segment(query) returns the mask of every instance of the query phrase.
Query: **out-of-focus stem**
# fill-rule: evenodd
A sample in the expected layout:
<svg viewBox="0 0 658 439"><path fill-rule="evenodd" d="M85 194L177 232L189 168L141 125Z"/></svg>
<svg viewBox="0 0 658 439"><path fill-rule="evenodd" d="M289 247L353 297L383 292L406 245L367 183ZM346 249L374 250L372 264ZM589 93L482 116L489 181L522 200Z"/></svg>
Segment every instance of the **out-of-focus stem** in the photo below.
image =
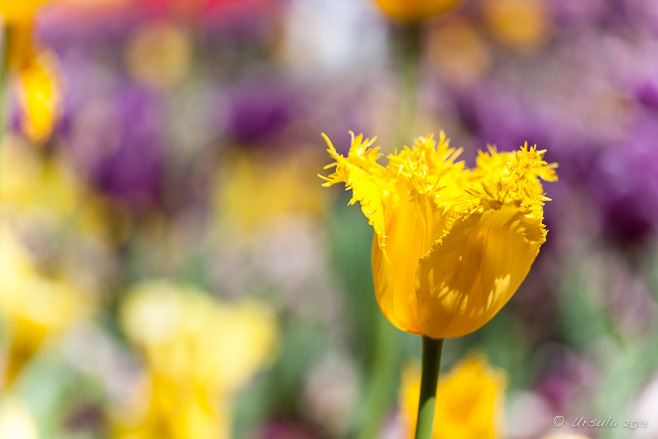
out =
<svg viewBox="0 0 658 439"><path fill-rule="evenodd" d="M10 46L9 41L11 37L11 29L6 23L2 28L2 48L1 46L2 53L0 57L0 151L1 149L6 127L5 118L5 111L7 92L6 94L7 86L7 81L9 62L9 50Z"/></svg>
<svg viewBox="0 0 658 439"><path fill-rule="evenodd" d="M416 427L415 439L432 439L435 406L436 400L436 393L438 382L443 339L433 339L423 335L422 370L418 413Z"/></svg>
<svg viewBox="0 0 658 439"><path fill-rule="evenodd" d="M398 57L401 81L401 99L398 126L395 147L398 148L410 141L414 119L418 77L418 61L420 57L421 35L421 28L420 24L407 24L398 29L397 53Z"/></svg>
<svg viewBox="0 0 658 439"><path fill-rule="evenodd" d="M374 353L370 368L370 373L367 385L367 393L365 403L365 413L359 429L358 439L364 439L378 438L383 418L389 408L389 402L398 369L398 363L397 359L400 348L400 334L380 312L376 320Z"/></svg>

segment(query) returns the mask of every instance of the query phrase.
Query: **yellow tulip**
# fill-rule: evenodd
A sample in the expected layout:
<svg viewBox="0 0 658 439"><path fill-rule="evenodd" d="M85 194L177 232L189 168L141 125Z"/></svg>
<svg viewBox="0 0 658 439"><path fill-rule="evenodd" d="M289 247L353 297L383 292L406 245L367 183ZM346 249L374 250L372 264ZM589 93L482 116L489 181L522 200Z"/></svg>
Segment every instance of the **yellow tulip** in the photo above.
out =
<svg viewBox="0 0 658 439"><path fill-rule="evenodd" d="M394 20L406 22L417 22L435 16L452 8L458 4L461 0L375 0L378 5L388 16Z"/></svg>
<svg viewBox="0 0 658 439"><path fill-rule="evenodd" d="M230 425L230 404L236 393L271 357L276 341L277 330L273 315L268 309L253 302L242 302L235 304L225 304L194 288L159 280L140 283L129 294L122 307L121 323L127 335L143 352L147 367L147 389L138 391L138 407L120 415L115 424L115 438L160 438L167 439L200 438L227 439Z"/></svg>
<svg viewBox="0 0 658 439"><path fill-rule="evenodd" d="M79 292L69 282L47 278L38 273L25 250L8 227L0 223L0 316L4 330L8 336L9 348L5 358L5 386L11 386L25 366L47 339L54 337L61 333L83 314L86 307Z"/></svg>
<svg viewBox="0 0 658 439"><path fill-rule="evenodd" d="M494 439L502 436L502 414L505 379L503 374L490 368L483 357L471 356L457 366L440 381L436 391L436 403L434 417L433 439ZM401 418L409 438L414 435L420 388L420 372L418 366L412 365L404 369L401 396Z"/></svg>
<svg viewBox="0 0 658 439"><path fill-rule="evenodd" d="M61 99L60 90L60 81L58 77L56 65L53 56L43 50L35 50L31 40L32 18L36 11L46 0L0 0L0 13L6 32L7 68L15 68L18 73L18 96L21 109L23 130L34 142L40 142L49 136L53 128L58 113Z"/></svg>
<svg viewBox="0 0 658 439"><path fill-rule="evenodd" d="M325 179L327 187L342 181L354 193L350 205L358 201L375 232L372 250L372 267L377 301L384 314L398 329L436 339L461 336L477 330L492 318L512 296L527 274L546 236L543 215L544 193L539 179L556 181L555 164L548 165L543 159L544 151L524 146L519 151L500 153L493 147L479 154L475 169L465 169L463 162L454 162L461 151L451 149L442 132L437 144L431 135L417 140L415 146L390 155L387 168L377 163L379 148L371 148L374 141L354 136L348 157L340 156L325 135L334 163L325 168L336 166L335 172Z"/></svg>

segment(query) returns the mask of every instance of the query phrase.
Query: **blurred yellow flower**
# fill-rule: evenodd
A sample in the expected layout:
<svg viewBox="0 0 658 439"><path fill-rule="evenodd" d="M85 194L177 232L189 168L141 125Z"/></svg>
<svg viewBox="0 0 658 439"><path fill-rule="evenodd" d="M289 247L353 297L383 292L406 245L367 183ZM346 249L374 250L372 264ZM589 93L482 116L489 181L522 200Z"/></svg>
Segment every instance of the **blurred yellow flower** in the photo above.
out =
<svg viewBox="0 0 658 439"><path fill-rule="evenodd" d="M21 109L23 130L34 142L40 142L49 136L56 120L61 99L60 90L60 82L54 57L43 49L39 49L35 52L31 37L32 23L32 18L36 11L46 0L0 0L0 11L5 29L7 57L8 68L15 68L18 73L18 96Z"/></svg>
<svg viewBox="0 0 658 439"><path fill-rule="evenodd" d="M34 418L24 403L14 396L6 396L4 400L0 403L0 438L5 439L38 439L38 429Z"/></svg>
<svg viewBox="0 0 658 439"><path fill-rule="evenodd" d="M29 23L38 7L50 0L0 0L0 14L5 23Z"/></svg>
<svg viewBox="0 0 658 439"><path fill-rule="evenodd" d="M324 212L328 201L322 190L314 182L312 169L317 169L318 156L303 150L295 154L277 154L253 152L237 152L226 161L227 165L218 172L215 184L215 214L222 222L234 227L232 232L243 232L252 234L260 229L270 227L279 219L289 216L299 216L318 217Z"/></svg>
<svg viewBox="0 0 658 439"><path fill-rule="evenodd" d="M58 152L46 154L38 148L33 148L24 136L7 133L0 149L0 218L12 226L15 232L39 244L35 248L35 256L46 264L47 270L70 283L87 298L93 301L93 296L107 285L107 278L112 275L114 268L110 245L119 236L115 231L122 232L121 226L127 224L119 209L112 205L110 200L93 191L93 187L85 183Z"/></svg>
<svg viewBox="0 0 658 439"><path fill-rule="evenodd" d="M502 415L505 378L503 374L490 368L482 356L470 356L439 381L436 393L436 403L434 417L433 439L491 439L502 437ZM420 389L420 368L416 365L411 365L406 367L403 373L401 396L401 419L405 430L411 439L414 435Z"/></svg>
<svg viewBox="0 0 658 439"><path fill-rule="evenodd" d="M498 41L512 49L523 51L533 51L542 46L548 39L550 28L550 15L546 3L541 0L485 0L483 4L483 14L490 30Z"/></svg>
<svg viewBox="0 0 658 439"><path fill-rule="evenodd" d="M374 0L378 5L388 16L394 20L406 22L415 22L435 16L456 6L462 0Z"/></svg>
<svg viewBox="0 0 658 439"><path fill-rule="evenodd" d="M122 307L121 322L127 335L143 352L148 369L150 397L142 403L142 410L133 411L117 422L118 437L203 438L224 438L230 428L230 403L235 393L271 358L276 342L277 329L273 314L262 305L252 302L225 304L198 290L164 281L149 281L136 286L129 294Z"/></svg>
<svg viewBox="0 0 658 439"><path fill-rule="evenodd" d="M191 60L193 53L193 45L191 36L181 27L173 23L155 21L144 25L129 42L126 52L126 62L128 69L133 76L154 87L165 88L177 85L184 79L191 65Z"/></svg>
<svg viewBox="0 0 658 439"><path fill-rule="evenodd" d="M475 24L463 19L453 19L431 29L428 41L428 52L430 64L444 79L452 85L463 86L474 84L487 74L492 65L492 56L486 43Z"/></svg>
<svg viewBox="0 0 658 439"><path fill-rule="evenodd" d="M415 146L390 155L388 167L378 164L379 148L371 148L374 141L354 136L348 156L339 155L327 137L329 153L337 161L325 168L336 166L335 172L325 179L325 187L342 181L353 194L351 205L358 200L375 233L372 250L372 264L376 296L383 313L398 329L436 339L461 336L477 330L494 316L512 296L527 274L546 236L543 215L544 194L539 178L549 181L556 181L555 166L543 161L544 152L525 146L516 152L498 153L494 147L479 154L475 169L466 169L463 163L454 161L462 151L450 149L442 132L438 144L431 136L417 139Z"/></svg>
<svg viewBox="0 0 658 439"><path fill-rule="evenodd" d="M6 136L0 154L0 213L3 218L11 217L24 229L32 225L36 228L61 233L63 229L71 228L97 236L102 236L107 233L104 214L107 209L102 200L94 194L63 160L55 155L44 160L40 151L28 147L16 136Z"/></svg>
<svg viewBox="0 0 658 439"><path fill-rule="evenodd" d="M27 362L31 359L47 338L51 338L59 334L84 312L85 305L76 289L66 281L47 278L38 272L27 253L6 225L0 223L0 317L9 342L9 347L6 357L4 386L11 386Z"/></svg>
<svg viewBox="0 0 658 439"><path fill-rule="evenodd" d="M121 413L115 421L113 437L119 439L231 439L230 430L230 407L224 395L216 395L201 384L194 381L193 377L181 376L175 380L149 371L142 387L137 388L135 406L125 407L125 412Z"/></svg>
<svg viewBox="0 0 658 439"><path fill-rule="evenodd" d="M52 54L45 52L34 59L28 64L19 68L20 82L18 90L18 98L21 105L22 119L22 128L25 134L35 142L39 142L47 138L51 133L58 114L61 97L58 83L56 63Z"/></svg>

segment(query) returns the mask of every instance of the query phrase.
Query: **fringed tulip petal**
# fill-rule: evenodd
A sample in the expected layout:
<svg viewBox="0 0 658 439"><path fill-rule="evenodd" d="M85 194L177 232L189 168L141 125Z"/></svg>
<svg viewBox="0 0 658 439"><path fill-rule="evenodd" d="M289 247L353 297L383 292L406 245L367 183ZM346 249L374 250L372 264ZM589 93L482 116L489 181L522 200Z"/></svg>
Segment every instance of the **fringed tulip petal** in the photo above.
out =
<svg viewBox="0 0 658 439"><path fill-rule="evenodd" d="M328 152L336 162L325 167L325 169L336 167L335 173L328 177L320 177L326 180L325 187L341 182L346 183L346 190L352 190L353 196L349 204L360 203L364 214L372 225L381 245L385 237L386 211L387 207L395 203L395 189L388 179L386 169L377 163L379 148L369 149L376 139L363 139L362 135L356 136L352 133L352 143L348 156L344 157L339 154L325 135L325 139L329 147Z"/></svg>
<svg viewBox="0 0 658 439"><path fill-rule="evenodd" d="M541 222L527 218L513 206L505 206L499 210L492 210L472 215L455 223L450 232L443 240L437 243L429 254L420 260L416 288L421 326L425 334L433 338L458 337L477 330L493 317L511 297L523 281L539 251L540 245L544 242Z"/></svg>

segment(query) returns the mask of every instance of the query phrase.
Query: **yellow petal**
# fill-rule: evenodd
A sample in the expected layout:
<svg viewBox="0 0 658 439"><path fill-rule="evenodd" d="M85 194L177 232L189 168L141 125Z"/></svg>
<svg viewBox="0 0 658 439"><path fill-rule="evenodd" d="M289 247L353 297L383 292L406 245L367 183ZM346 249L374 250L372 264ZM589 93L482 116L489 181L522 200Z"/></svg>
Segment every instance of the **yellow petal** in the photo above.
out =
<svg viewBox="0 0 658 439"><path fill-rule="evenodd" d="M543 219L543 204L550 199L545 196L540 179L547 181L557 181L555 170L557 163L548 163L542 158L546 150L537 150L536 146L528 149L527 142L519 151L498 153L495 147L489 146L489 152L480 152L477 158L477 166L473 171L468 191L478 202L483 209L497 209L504 205L515 205L533 217Z"/></svg>
<svg viewBox="0 0 658 439"><path fill-rule="evenodd" d="M381 244L376 236L373 240L372 259L372 266L376 297L382 311L387 318L398 328L411 333L422 334L418 319L418 311L414 281L416 269L420 258L428 249L431 242L432 228L432 207L429 200L421 195L407 195L405 200L390 215L387 219L386 230L387 235L385 244Z"/></svg>
<svg viewBox="0 0 658 439"><path fill-rule="evenodd" d="M23 67L19 67L20 82L19 97L24 132L35 142L41 142L51 134L58 113L61 100L59 82L56 72L54 58L48 54L44 53L38 58L34 58L30 63Z"/></svg>
<svg viewBox="0 0 658 439"><path fill-rule="evenodd" d="M416 278L416 285L420 323L423 332L433 338L457 337L475 331L492 318L512 296L527 274L545 238L545 233L540 219L527 216L516 207L506 205L499 209L472 214L456 222L446 236L435 245L428 255L421 259Z"/></svg>
<svg viewBox="0 0 658 439"><path fill-rule="evenodd" d="M352 190L352 198L349 204L360 203L363 212L373 227L375 235L383 247L386 234L386 217L389 211L393 210L397 202L397 191L387 169L377 163L379 156L379 147L371 148L376 138L364 140L362 135L356 136L351 131L352 141L347 158L338 153L329 138L322 134L329 147L328 151L331 157L335 159L335 163L327 165L325 169L336 167L335 172L327 177L320 175L326 181L323 186L328 187L337 183L345 183L345 190Z"/></svg>

